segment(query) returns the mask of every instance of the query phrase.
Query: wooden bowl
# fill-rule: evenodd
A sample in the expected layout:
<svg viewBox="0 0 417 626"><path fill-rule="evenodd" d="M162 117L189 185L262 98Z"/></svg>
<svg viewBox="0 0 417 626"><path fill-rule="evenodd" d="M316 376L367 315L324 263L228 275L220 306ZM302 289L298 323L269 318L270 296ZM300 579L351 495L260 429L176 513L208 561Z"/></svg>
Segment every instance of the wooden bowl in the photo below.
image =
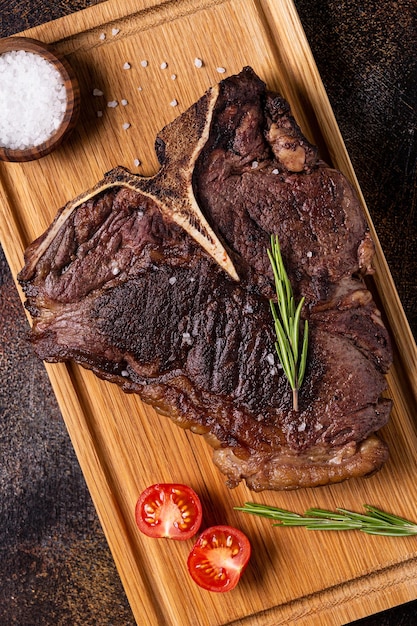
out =
<svg viewBox="0 0 417 626"><path fill-rule="evenodd" d="M80 108L80 90L78 82L73 70L66 58L55 50L49 45L34 39L18 36L13 36L0 40L0 54L11 51L24 51L39 55L52 64L60 74L66 90L67 98L67 107L62 121L59 127L47 140L40 144L26 149L12 149L0 146L0 161L20 162L38 159L48 154L58 147L74 128L78 120Z"/></svg>

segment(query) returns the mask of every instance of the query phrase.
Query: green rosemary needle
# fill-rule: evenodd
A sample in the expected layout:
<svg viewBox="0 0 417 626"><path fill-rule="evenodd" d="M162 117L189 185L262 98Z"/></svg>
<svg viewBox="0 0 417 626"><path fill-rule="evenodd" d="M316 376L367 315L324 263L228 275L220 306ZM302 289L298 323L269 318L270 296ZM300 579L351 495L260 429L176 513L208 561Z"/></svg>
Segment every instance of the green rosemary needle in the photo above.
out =
<svg viewBox="0 0 417 626"><path fill-rule="evenodd" d="M308 321L304 322L302 345L300 351L300 335L301 313L304 302L303 296L296 307L292 287L285 269L277 236L271 236L271 250L267 250L274 276L277 300L277 305L273 300L269 301L274 322L276 337L275 348L280 362L291 387L293 395L293 409L298 412L298 393L304 378L307 358L308 342Z"/></svg>
<svg viewBox="0 0 417 626"><path fill-rule="evenodd" d="M417 524L396 515L391 514L369 505L363 505L367 514L356 513L342 508L337 508L335 512L318 508L310 508L302 515L278 508L254 503L245 503L243 507L235 507L240 511L278 521L274 526L302 526L310 530L333 530L337 531L350 530L358 530L368 534L390 536L409 536L417 534Z"/></svg>

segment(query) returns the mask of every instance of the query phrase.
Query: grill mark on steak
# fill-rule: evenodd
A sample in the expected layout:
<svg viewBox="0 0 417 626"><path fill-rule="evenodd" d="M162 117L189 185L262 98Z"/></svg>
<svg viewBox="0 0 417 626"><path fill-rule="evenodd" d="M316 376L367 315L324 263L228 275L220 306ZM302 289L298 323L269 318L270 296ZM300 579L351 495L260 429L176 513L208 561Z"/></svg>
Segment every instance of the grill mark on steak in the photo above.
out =
<svg viewBox="0 0 417 626"><path fill-rule="evenodd" d="M225 80L159 134L155 143L162 170L150 178L138 177L119 167L108 174L96 187L63 207L46 233L28 247L19 280L27 297L27 307L33 317L31 339L37 354L48 362L74 360L125 391L134 392L180 426L202 434L215 449L213 459L233 487L244 479L252 490L283 489L323 485L378 471L388 456L387 446L374 434L387 423L392 403L383 397L386 385L384 374L392 361L388 334L362 277L371 270L373 247L360 204L346 178L321 161L299 129L285 100L270 92L249 67L238 75ZM310 320L310 342L306 377L299 394L300 411L293 412L291 391L274 352L274 332L268 299L274 296L273 277L266 251L272 233L278 234L285 262L297 299L302 293L307 299L302 315ZM208 238L202 246L202 233L212 233Z"/></svg>

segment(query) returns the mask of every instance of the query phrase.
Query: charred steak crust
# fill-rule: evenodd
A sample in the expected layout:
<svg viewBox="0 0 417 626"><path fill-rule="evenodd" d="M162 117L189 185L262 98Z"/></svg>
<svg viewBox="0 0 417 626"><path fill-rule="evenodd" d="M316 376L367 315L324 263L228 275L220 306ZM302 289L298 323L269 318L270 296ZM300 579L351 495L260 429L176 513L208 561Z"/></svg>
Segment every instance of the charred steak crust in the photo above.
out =
<svg viewBox="0 0 417 626"><path fill-rule="evenodd" d="M386 387L385 376L392 359L389 336L362 277L371 271L373 249L362 208L349 182L319 159L316 148L305 139L291 114L288 104L280 95L271 93L249 67L239 74L224 80L159 134L155 143L162 170L152 179L137 177L120 167L112 171L95 188L63 208L48 230L26 250L25 265L18 277L27 298L26 305L34 320L30 338L39 357L50 362L73 360L128 392L133 392L181 426L202 434L214 448L214 460L232 488L243 479L252 490L290 489L323 485L378 471L388 457L387 445L375 434L388 422L391 405L383 396ZM311 332L307 371L300 395L300 411L293 412L289 386L276 358L269 300L273 295L273 278L266 252L272 234L277 234L296 296L305 295L304 316L309 318ZM174 181L181 164L184 175L181 186ZM201 232L212 242L201 245ZM221 267L222 249L228 264Z"/></svg>

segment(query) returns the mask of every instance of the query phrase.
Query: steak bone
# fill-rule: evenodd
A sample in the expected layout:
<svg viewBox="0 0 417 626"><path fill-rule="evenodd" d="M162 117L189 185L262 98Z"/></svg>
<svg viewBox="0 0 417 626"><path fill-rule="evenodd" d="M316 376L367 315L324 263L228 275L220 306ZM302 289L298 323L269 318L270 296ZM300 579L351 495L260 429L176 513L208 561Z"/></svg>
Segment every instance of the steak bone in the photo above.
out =
<svg viewBox="0 0 417 626"><path fill-rule="evenodd" d="M158 173L150 177L146 177L134 174L122 166L118 166L108 172L100 182L65 205L43 237L35 241L36 249L29 247L31 254L26 254L27 263L21 278L27 280L32 276L36 266L65 222L80 205L109 189L124 187L140 193L152 199L158 206L163 216L167 217L186 231L234 280L239 281L239 277L227 251L205 218L195 198L192 183L193 172L195 164L208 139L213 112L219 93L219 88L217 84L208 90L204 97L188 110L170 126L164 137L164 141L169 157L165 159Z"/></svg>

